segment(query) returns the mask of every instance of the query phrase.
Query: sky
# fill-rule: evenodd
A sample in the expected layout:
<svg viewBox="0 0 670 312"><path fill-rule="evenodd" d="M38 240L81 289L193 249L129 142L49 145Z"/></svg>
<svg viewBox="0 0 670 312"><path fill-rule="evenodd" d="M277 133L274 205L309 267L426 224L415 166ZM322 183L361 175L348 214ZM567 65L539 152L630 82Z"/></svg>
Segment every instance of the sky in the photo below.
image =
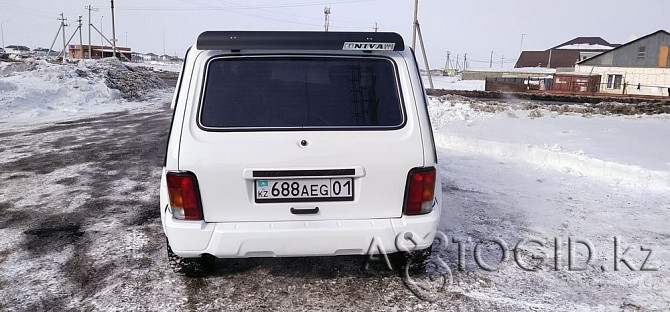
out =
<svg viewBox="0 0 670 312"><path fill-rule="evenodd" d="M599 36L612 43L624 43L661 29L670 31L670 0L623 1L619 0L573 0L551 1L504 0L419 0L418 18L431 68L444 68L448 52L452 61L458 59L462 63L466 53L470 68L489 68L493 58L493 68L512 68L521 50L544 50L579 36ZM400 33L411 46L414 0L293 0L281 1L259 0L147 0L143 1L115 0L116 37L120 46L130 46L133 51L182 56L188 47L194 43L199 33L208 30L299 30L324 31L324 7L330 7L330 31L374 31L375 23L380 31L390 31ZM82 15L84 24L83 39L85 45L88 41L87 19L89 13L84 7L90 4L100 10L91 14L91 22L111 39L111 0L0 0L0 21L5 45L25 45L31 48L50 46L59 28L58 16L62 11L70 26L66 28L67 38L71 36L76 28L78 15ZM93 31L92 44L100 44L101 37ZM57 51L62 47L62 36L56 41ZM72 43L80 42L77 34Z"/></svg>

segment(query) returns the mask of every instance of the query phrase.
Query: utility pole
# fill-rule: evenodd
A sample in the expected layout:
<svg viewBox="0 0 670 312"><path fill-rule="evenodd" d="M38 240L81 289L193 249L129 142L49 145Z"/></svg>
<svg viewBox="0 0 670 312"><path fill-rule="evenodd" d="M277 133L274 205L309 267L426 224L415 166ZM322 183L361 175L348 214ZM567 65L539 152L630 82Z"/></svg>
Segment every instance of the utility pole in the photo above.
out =
<svg viewBox="0 0 670 312"><path fill-rule="evenodd" d="M9 21L10 20L5 20L1 22L0 23L0 31L2 38L2 47L0 47L0 48L4 48L5 47L4 36L4 32L3 25L4 23Z"/></svg>
<svg viewBox="0 0 670 312"><path fill-rule="evenodd" d="M54 46L59 35L62 30L63 26L62 21L61 24L59 26L57 33L54 38L48 52L47 51L47 56L52 56L50 55L52 50L52 49Z"/></svg>
<svg viewBox="0 0 670 312"><path fill-rule="evenodd" d="M101 14L100 23L100 33L101 35L100 39L101 45L101 58L105 57L104 56L104 54L103 47L104 49L103 34L102 36L103 30L103 20L104 16L102 15Z"/></svg>
<svg viewBox="0 0 670 312"><path fill-rule="evenodd" d="M428 59L427 61L426 51L418 19L418 0L416 0L415 3L413 27L414 31L413 32L413 36L412 49L414 50L415 43L417 35L418 35L422 51L422 53L428 77L429 84L431 89L435 88L434 87L432 79Z"/></svg>
<svg viewBox="0 0 670 312"><path fill-rule="evenodd" d="M493 62L493 56L494 52L492 49L490 59L490 68L492 68Z"/></svg>
<svg viewBox="0 0 670 312"><path fill-rule="evenodd" d="M527 34L523 34L522 32L521 37L520 52L521 53L522 53L524 36L528 35Z"/></svg>
<svg viewBox="0 0 670 312"><path fill-rule="evenodd" d="M450 53L451 52L447 51L447 56L445 66L444 72L445 74L449 74L450 64Z"/></svg>
<svg viewBox="0 0 670 312"><path fill-rule="evenodd" d="M115 34L115 26L114 7L114 0L109 0L111 1L111 5L112 31L112 35L113 53L113 57L117 58L116 57L116 42L117 40Z"/></svg>
<svg viewBox="0 0 670 312"><path fill-rule="evenodd" d="M91 11L95 11L96 13L100 9L92 7L89 3L89 5L84 7L86 8L84 9L88 10L88 58L91 59L92 57L91 38Z"/></svg>
<svg viewBox="0 0 670 312"><path fill-rule="evenodd" d="M419 0L415 0L414 14L413 25L413 30L412 45L412 49L415 50L416 42L417 23L418 21L418 4Z"/></svg>
<svg viewBox="0 0 670 312"><path fill-rule="evenodd" d="M325 7L324 9L324 13L325 17L324 26L325 32L328 32L329 30L329 15L331 14L330 7Z"/></svg>
<svg viewBox="0 0 670 312"><path fill-rule="evenodd" d="M84 52L82 36L81 30L82 24L82 17L80 14L78 17L77 23L78 22L79 41L80 45L80 51L82 59L84 59Z"/></svg>
<svg viewBox="0 0 670 312"><path fill-rule="evenodd" d="M547 68L551 68L552 52L554 50L550 49L549 52L549 57L547 65Z"/></svg>
<svg viewBox="0 0 670 312"><path fill-rule="evenodd" d="M69 25L64 22L68 19L64 18L64 17L63 13L60 13L60 17L59 19L61 22L62 35L63 43L63 62L64 64L67 57L67 47L66 40L65 27Z"/></svg>
<svg viewBox="0 0 670 312"><path fill-rule="evenodd" d="M416 26L418 36L422 51L424 61L428 77L429 83L431 89L434 89L434 86L430 69L426 54L426 51L423 39L422 40L422 35L419 23L418 24L418 20Z"/></svg>
<svg viewBox="0 0 670 312"><path fill-rule="evenodd" d="M501 68L505 67L504 66L504 58L505 60L504 54L501 59Z"/></svg>
<svg viewBox="0 0 670 312"><path fill-rule="evenodd" d="M464 70L466 70L468 66L467 61L467 53L465 53L464 56Z"/></svg>
<svg viewBox="0 0 670 312"><path fill-rule="evenodd" d="M165 44L165 37L164 30L162 35L163 51L163 55L167 54L164 52L166 51Z"/></svg>
<svg viewBox="0 0 670 312"><path fill-rule="evenodd" d="M379 26L378 28L378 24L379 23L375 22L375 27L374 28L375 32L378 32Z"/></svg>
<svg viewBox="0 0 670 312"><path fill-rule="evenodd" d="M93 24L92 27L92 28L101 35L102 38L111 45L112 45L112 43L108 38L103 35L101 31L97 29ZM131 61L127 56L122 53L119 53L121 57L125 59L130 62Z"/></svg>
<svg viewBox="0 0 670 312"><path fill-rule="evenodd" d="M81 16L79 16L79 20L78 21L80 22L79 25L67 42L66 41L65 46L68 46L78 31L80 35L80 41L81 39ZM65 53L67 53L64 49L63 51L63 60L65 60ZM76 57L76 52L75 55ZM59 55L60 57L60 54Z"/></svg>

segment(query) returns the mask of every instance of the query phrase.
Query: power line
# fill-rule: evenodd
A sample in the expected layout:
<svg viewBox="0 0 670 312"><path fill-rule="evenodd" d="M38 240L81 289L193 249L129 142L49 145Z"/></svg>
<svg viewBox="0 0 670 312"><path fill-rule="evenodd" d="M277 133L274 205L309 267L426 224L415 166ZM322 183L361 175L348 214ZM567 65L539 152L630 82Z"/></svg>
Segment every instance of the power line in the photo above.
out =
<svg viewBox="0 0 670 312"><path fill-rule="evenodd" d="M212 9L219 10L236 10L259 9L282 8L287 8L311 6L331 5L336 4L342 4L362 2L370 2L376 0L345 0L343 1L324 1L301 3L290 3L270 5L242 5L236 4L235 6L227 7L216 7L208 6L207 8L201 7L163 7L165 6L157 7L119 7L118 10L152 10L150 11L164 10L171 11L176 10L180 11L187 10L208 10Z"/></svg>
<svg viewBox="0 0 670 312"><path fill-rule="evenodd" d="M52 13L42 11L33 9L34 8L27 8L15 5L16 4L0 3L0 6L4 6L7 10L12 10L17 13L22 14L29 15L46 19L50 19L53 17Z"/></svg>
<svg viewBox="0 0 670 312"><path fill-rule="evenodd" d="M219 2L236 6L245 6L251 9L277 15L284 16L290 16L300 18L304 20L315 21L319 20L313 16L305 16L283 11L281 12L264 8L253 7L248 5L245 5L234 2L222 0L216 0ZM330 28L356 29L360 29L369 25L369 21L357 21L346 19L342 19L341 17L337 17L339 21L346 22L352 24L358 24L362 27L340 26L334 26L334 24L330 23Z"/></svg>
<svg viewBox="0 0 670 312"><path fill-rule="evenodd" d="M322 27L322 24L303 23L301 22L287 20L258 15L246 12L235 12L235 10L227 9L193 1L182 0L180 1L203 6L208 9L213 10L222 10L236 13L261 19L269 20L288 23L318 27Z"/></svg>
<svg viewBox="0 0 670 312"><path fill-rule="evenodd" d="M314 17L308 17L295 14L280 12L269 10L269 8L287 8L305 6L313 6L325 4L342 4L360 2L376 1L374 0L357 0L335 1L323 1L300 3L292 3L273 5L259 5L255 6L240 4L228 1L219 0L219 2L230 4L230 6L218 6L191 0L181 0L179 1L196 6L181 7L116 7L117 10L156 11L199 11L206 10L210 11L214 10L225 11L237 14L253 17L260 19L285 23L299 25L323 28L323 24L319 24ZM265 15L260 15L247 12L249 10L253 10L262 11L281 16L292 16L307 20L315 22L304 22L277 17L272 17ZM369 25L369 22L363 22L357 21L356 24L360 24L360 27L348 26L342 26L330 23L328 29L362 29L367 27L362 25Z"/></svg>

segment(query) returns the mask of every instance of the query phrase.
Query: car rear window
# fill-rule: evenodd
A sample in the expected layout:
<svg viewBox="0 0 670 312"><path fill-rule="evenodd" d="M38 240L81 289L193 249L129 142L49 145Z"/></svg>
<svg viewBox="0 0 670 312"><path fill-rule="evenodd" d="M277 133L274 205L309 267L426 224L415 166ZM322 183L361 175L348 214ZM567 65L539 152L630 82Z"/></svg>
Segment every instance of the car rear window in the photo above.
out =
<svg viewBox="0 0 670 312"><path fill-rule="evenodd" d="M398 128L404 124L404 116L401 104L394 63L390 59L369 57L255 57L221 58L210 60L208 67L204 95L199 116L201 126L208 128L367 128Z"/></svg>

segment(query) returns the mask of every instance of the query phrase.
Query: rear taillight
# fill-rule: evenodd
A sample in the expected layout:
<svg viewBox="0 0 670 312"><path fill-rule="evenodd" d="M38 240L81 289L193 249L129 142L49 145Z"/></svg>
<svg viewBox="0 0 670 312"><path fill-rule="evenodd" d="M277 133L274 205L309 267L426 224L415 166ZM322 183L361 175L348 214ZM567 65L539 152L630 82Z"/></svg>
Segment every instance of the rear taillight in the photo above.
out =
<svg viewBox="0 0 670 312"><path fill-rule="evenodd" d="M432 168L417 168L413 169L409 172L405 197L404 215L418 215L432 212L436 179L436 169L431 167Z"/></svg>
<svg viewBox="0 0 670 312"><path fill-rule="evenodd" d="M184 220L203 220L201 211L197 180L194 174L190 173L180 173L167 173L166 175L170 204L174 218Z"/></svg>

